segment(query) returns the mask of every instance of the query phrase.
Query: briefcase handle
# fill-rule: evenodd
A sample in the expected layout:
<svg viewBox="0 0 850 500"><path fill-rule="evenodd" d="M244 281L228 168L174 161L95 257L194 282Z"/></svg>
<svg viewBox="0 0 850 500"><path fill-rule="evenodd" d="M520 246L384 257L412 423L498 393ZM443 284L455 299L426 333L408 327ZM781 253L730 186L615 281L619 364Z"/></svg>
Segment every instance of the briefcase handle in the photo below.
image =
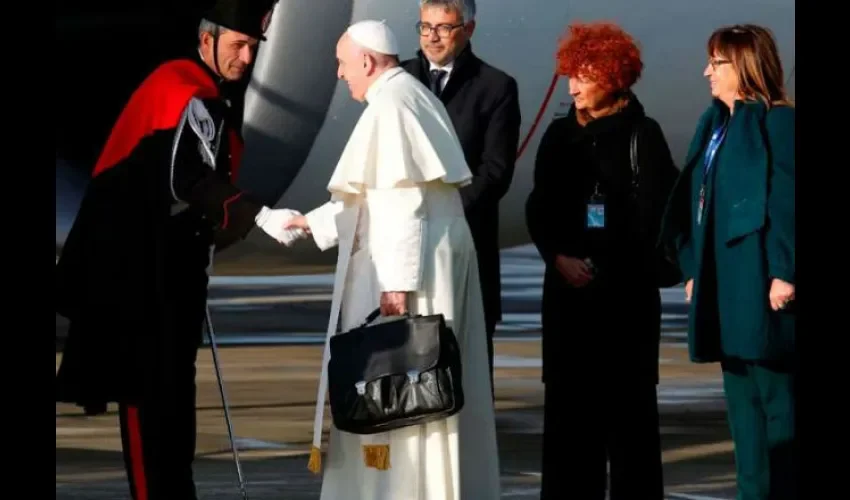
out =
<svg viewBox="0 0 850 500"><path fill-rule="evenodd" d="M376 320L380 315L380 307L378 307L369 314L366 318L363 324L360 325L360 328L364 327Z"/></svg>
<svg viewBox="0 0 850 500"><path fill-rule="evenodd" d="M357 328L362 328L368 325L377 319L380 315L380 307L378 307L369 314L366 318L364 322ZM408 312L399 316L408 318L412 315Z"/></svg>

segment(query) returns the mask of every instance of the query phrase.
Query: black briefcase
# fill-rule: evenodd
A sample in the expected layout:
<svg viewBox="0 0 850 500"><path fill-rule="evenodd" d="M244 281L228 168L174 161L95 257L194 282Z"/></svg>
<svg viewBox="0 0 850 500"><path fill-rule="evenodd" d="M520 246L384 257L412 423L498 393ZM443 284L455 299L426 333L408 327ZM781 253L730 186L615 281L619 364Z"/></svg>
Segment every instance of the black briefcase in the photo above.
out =
<svg viewBox="0 0 850 500"><path fill-rule="evenodd" d="M349 331L331 337L328 370L329 402L334 425L338 430L358 434L372 434L443 419L460 411L464 403L460 349L454 333L447 325L442 314L423 316L408 315L381 323L371 324L380 314L380 309L375 309L367 318L364 324Z"/></svg>

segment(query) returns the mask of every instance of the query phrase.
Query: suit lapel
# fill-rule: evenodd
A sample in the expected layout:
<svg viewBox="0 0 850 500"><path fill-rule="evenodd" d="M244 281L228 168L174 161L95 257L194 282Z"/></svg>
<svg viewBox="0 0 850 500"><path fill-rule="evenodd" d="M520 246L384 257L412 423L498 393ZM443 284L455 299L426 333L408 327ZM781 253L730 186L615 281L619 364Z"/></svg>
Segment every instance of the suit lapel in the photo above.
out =
<svg viewBox="0 0 850 500"><path fill-rule="evenodd" d="M421 50L417 52L417 57L413 65L411 64L409 72L427 87L430 87L430 78L428 70L428 62Z"/></svg>
<svg viewBox="0 0 850 500"><path fill-rule="evenodd" d="M458 89L463 83L464 75L455 66L442 92L439 97L443 103L447 103L456 93Z"/></svg>
<svg viewBox="0 0 850 500"><path fill-rule="evenodd" d="M472 52L470 43L457 57L448 81L440 96L441 101L445 103L451 100L469 79L476 70L478 63L477 57Z"/></svg>

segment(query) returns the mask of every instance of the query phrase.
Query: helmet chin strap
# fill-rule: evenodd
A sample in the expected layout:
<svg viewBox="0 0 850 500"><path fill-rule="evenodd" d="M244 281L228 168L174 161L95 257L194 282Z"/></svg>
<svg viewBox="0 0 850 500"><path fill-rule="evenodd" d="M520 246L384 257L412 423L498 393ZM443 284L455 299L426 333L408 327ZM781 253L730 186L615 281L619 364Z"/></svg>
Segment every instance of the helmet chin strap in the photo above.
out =
<svg viewBox="0 0 850 500"><path fill-rule="evenodd" d="M221 68L218 67L218 36L221 34L220 29L216 23L215 27L215 31L213 31L213 64L215 64L215 71L223 80L225 75L221 72Z"/></svg>
<svg viewBox="0 0 850 500"><path fill-rule="evenodd" d="M217 83L222 93L226 93L225 87L228 81L224 76L219 64L218 51L220 36L221 33L220 26L216 25L213 30L212 34L213 38L212 52L212 56L214 68L213 69L218 77L218 81ZM200 47L198 49L199 54L203 60L203 57ZM226 101L229 107L229 98Z"/></svg>
<svg viewBox="0 0 850 500"><path fill-rule="evenodd" d="M220 31L220 27L216 24L213 34L213 59L215 67L216 72L222 80L224 79L223 74L219 66L218 55L218 47Z"/></svg>
<svg viewBox="0 0 850 500"><path fill-rule="evenodd" d="M226 79L224 77L219 65L218 56L218 48L219 36L220 32L218 26L216 26L213 33L213 42L212 53L214 68L215 72L219 78L219 83L223 83ZM203 54L200 47L198 47L198 53L202 60L204 59Z"/></svg>

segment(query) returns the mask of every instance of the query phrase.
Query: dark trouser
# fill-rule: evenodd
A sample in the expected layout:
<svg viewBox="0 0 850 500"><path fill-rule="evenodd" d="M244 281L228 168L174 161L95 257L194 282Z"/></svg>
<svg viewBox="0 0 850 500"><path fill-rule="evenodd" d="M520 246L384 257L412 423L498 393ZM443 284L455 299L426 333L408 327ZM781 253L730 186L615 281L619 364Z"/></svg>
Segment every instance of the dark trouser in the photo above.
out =
<svg viewBox="0 0 850 500"><path fill-rule="evenodd" d="M548 269L544 286L542 316L543 330L544 432L541 500L603 500L610 481L610 500L663 500L663 483L657 398L658 362L661 308L660 293L654 285L628 272L609 268L588 286L576 289L564 285L561 277ZM608 463L610 467L610 480L605 472Z"/></svg>
<svg viewBox="0 0 850 500"><path fill-rule="evenodd" d="M207 249L190 238L193 232L179 228L174 231L185 240L176 238L168 254L167 320L168 328L160 335L158 347L151 353L151 365L156 367L158 375L144 397L136 404L123 404L119 406L121 431L126 471L133 500L196 500L196 495L192 469L196 446L196 358L202 339L208 279L205 272Z"/></svg>
<svg viewBox="0 0 850 500"><path fill-rule="evenodd" d="M735 447L735 456L738 487L738 500L789 500L798 498L797 483L797 460L795 432L795 382L793 369L731 360L721 362L728 412L728 419Z"/></svg>
<svg viewBox="0 0 850 500"><path fill-rule="evenodd" d="M137 405L122 404L119 408L121 431L125 466L133 500L163 500L167 499L194 500L196 496L192 468L196 447L195 366L197 347L186 346L179 359L175 358L175 368L171 387Z"/></svg>
<svg viewBox="0 0 850 500"><path fill-rule="evenodd" d="M663 500L662 468L656 388L655 382L633 382L626 378L608 383L597 383L592 373L588 376L545 383L543 454L541 500L604 500L606 496L607 466L610 461L610 500Z"/></svg>

